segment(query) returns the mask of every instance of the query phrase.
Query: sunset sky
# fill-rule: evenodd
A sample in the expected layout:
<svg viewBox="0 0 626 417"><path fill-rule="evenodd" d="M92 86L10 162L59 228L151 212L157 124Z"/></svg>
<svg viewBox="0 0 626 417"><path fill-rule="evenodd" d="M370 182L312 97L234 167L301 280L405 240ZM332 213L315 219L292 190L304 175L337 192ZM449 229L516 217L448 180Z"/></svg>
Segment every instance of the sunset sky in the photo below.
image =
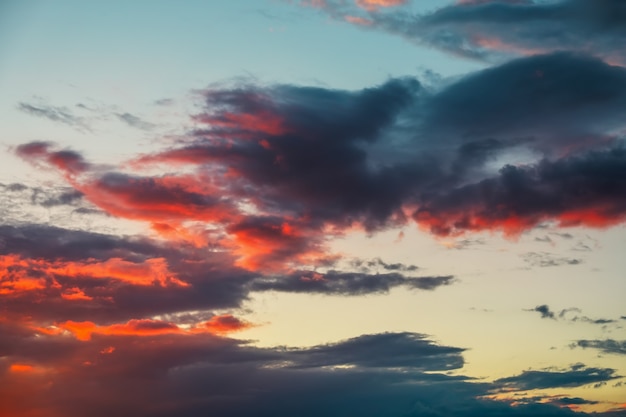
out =
<svg viewBox="0 0 626 417"><path fill-rule="evenodd" d="M109 0L2 0L0 8L0 417L216 417L275 416L330 417L626 416L626 2L619 0Z"/></svg>

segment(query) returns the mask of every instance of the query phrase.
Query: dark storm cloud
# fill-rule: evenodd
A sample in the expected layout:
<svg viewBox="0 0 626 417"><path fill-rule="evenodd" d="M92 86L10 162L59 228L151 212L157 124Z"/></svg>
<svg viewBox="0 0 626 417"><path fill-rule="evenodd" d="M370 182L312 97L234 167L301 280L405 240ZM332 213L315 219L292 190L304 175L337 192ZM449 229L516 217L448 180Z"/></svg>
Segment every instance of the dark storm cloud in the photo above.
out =
<svg viewBox="0 0 626 417"><path fill-rule="evenodd" d="M520 375L498 379L493 383L507 389L525 390L555 388L576 387L591 384L604 383L611 380L621 378L621 376L615 374L616 370L609 368L601 368L585 367L584 365L578 364L564 370L531 370L522 372Z"/></svg>
<svg viewBox="0 0 626 417"><path fill-rule="evenodd" d="M626 355L626 340L622 341L610 339L603 340L579 340L571 346L576 347L594 349L598 350L603 353L609 354Z"/></svg>
<svg viewBox="0 0 626 417"><path fill-rule="evenodd" d="M348 2L328 0L322 2L308 2L318 5L336 19L349 21L368 29L382 30L421 44L434 47L461 56L483 60L567 50L596 54L606 60L623 64L626 60L622 45L626 40L626 29L623 23L626 19L626 7L621 0L563 0L559 1L515 0L462 1L422 15L413 14L406 9L360 9Z"/></svg>
<svg viewBox="0 0 626 417"><path fill-rule="evenodd" d="M439 287L452 284L456 279L452 276L416 277L407 277L399 273L388 273L374 274L332 271L321 273L310 271L300 271L286 277L264 278L253 281L251 289L255 291L266 291L271 290L289 292L299 292L344 295L360 295L372 293L388 293L392 288L401 286L413 289L433 290Z"/></svg>

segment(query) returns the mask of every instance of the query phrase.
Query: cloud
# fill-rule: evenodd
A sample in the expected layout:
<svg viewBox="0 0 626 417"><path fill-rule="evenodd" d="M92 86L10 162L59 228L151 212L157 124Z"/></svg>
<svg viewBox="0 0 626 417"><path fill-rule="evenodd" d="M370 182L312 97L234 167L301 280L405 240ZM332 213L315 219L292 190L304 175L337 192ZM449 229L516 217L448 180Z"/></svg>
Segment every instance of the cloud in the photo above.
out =
<svg viewBox="0 0 626 417"><path fill-rule="evenodd" d="M547 267L565 265L578 265L582 263L582 260L578 259L558 256L548 253L544 252L529 252L522 255L523 260L533 266L542 267Z"/></svg>
<svg viewBox="0 0 626 417"><path fill-rule="evenodd" d="M354 92L290 86L257 87L247 86L206 92L206 112L195 117L199 124L188 144L137 159L138 166L196 166L200 169L228 173L229 185L258 210L329 223L341 228L357 222L370 231L406 223L409 217L434 234L447 235L490 229L514 235L551 220L562 226L607 227L624 221L620 174L626 164L616 131L624 126L620 110L626 103L626 71L587 57L563 53L521 59L472 74L438 91L429 91L414 79L395 79L377 87ZM513 164L505 162L522 154L525 161ZM334 112L328 112L332 101ZM587 79L583 84L574 79Z"/></svg>
<svg viewBox="0 0 626 417"><path fill-rule="evenodd" d="M570 316L570 313L581 313L580 309L575 307L561 310L558 315L553 311L552 311L548 305L540 305L532 309L525 311L533 311L541 313L541 318L547 318L557 320L566 320L572 322L582 322L592 324L601 325L614 324L618 320L601 318L595 319L582 315L578 315Z"/></svg>
<svg viewBox="0 0 626 417"><path fill-rule="evenodd" d="M399 25L398 29L409 37L413 34L424 42L451 52L463 55L477 57L487 57L491 54L498 53L527 55L562 50L573 50L595 54L614 61L623 62L626 56L620 55L618 46L626 37L626 32L618 22L626 16L626 9L620 0L603 0L595 3L583 0L567 0L554 2L522 1L489 1L461 4L442 8L413 22ZM398 19L386 22L391 27L402 22ZM519 30L507 30L514 24Z"/></svg>
<svg viewBox="0 0 626 417"><path fill-rule="evenodd" d="M419 333L389 333L366 335L338 342L304 348L257 348L242 342L208 333L174 332L174 326L159 322L137 322L124 326L134 332L99 333L81 341L63 334L44 334L35 338L14 323L0 322L0 350L5 357L6 372L0 372L0 383L6 388L7 398L0 406L3 412L20 417L37 409L46 415L72 417L88 414L97 417L108 415L164 416L192 416L203 414L226 416L265 415L341 416L356 412L365 416L451 416L468 417L478 415L522 416L526 415L557 416L572 415L558 407L547 404L522 404L514 408L506 403L476 398L487 393L494 385L474 381L466 377L445 375L448 370L457 369L463 364L462 349L438 344ZM47 378L54 378L55 384L46 384Z"/></svg>
<svg viewBox="0 0 626 417"><path fill-rule="evenodd" d="M143 130L149 130L155 127L155 125L144 120L137 116L127 112L123 113L114 113L115 116L121 121L128 125L128 126ZM158 103L162 106L163 104Z"/></svg>
<svg viewBox="0 0 626 417"><path fill-rule="evenodd" d="M507 389L527 390L555 388L572 387L577 387L592 384L598 384L622 377L615 374L616 370L609 368L593 368L578 364L572 365L569 369L559 370L533 370L523 371L520 375L498 379L493 383Z"/></svg>
<svg viewBox="0 0 626 417"><path fill-rule="evenodd" d="M196 334L205 333L222 334L242 330L251 326L250 324L231 315L215 315L208 321L194 324L194 326L186 328L173 323L160 320L146 319L134 319L127 322L101 326L91 322L80 322L68 321L61 323L55 323L55 325L49 328L36 328L35 330L43 334L55 334L63 331L67 331L73 334L78 340L85 341L89 341L93 335L122 336L147 336L181 334Z"/></svg>
<svg viewBox="0 0 626 417"><path fill-rule="evenodd" d="M603 353L609 354L626 355L626 341L621 341L610 339L603 340L579 340L571 347L577 347L594 349L598 350Z"/></svg>
<svg viewBox="0 0 626 417"><path fill-rule="evenodd" d="M261 347L225 335L254 326L239 310L254 292L268 291L345 296L386 293L398 287L431 291L458 281L451 275L418 276L418 266L376 259L352 261L330 251L330 241L358 229L370 234L413 223L435 236L455 236L488 230L514 236L541 225L609 227L625 221L626 159L623 110L626 106L626 69L606 63L623 62L616 50L624 31L611 21L621 16L622 7L607 0L580 11L581 0L546 4L528 1L463 1L425 16L408 15L402 0L310 1L342 20L388 31L465 56L494 60L506 55L524 56L459 78L424 84L414 77L393 78L376 86L353 91L292 85L221 84L197 92L204 101L191 120L193 128L175 142L115 166L88 160L81 152L46 142L30 142L13 148L14 153L38 169L56 171L66 186L49 191L12 183L2 189L12 197L29 195L32 205L52 209L100 210L113 218L141 222L151 230L150 237L108 234L29 223L10 217L0 228L0 298L5 314L0 319L0 415L91 416L343 416L572 416L564 407L594 403L578 397L536 398L514 404L488 398L491 394L603 384L618 377L614 369L574 365L567 369L528 370L487 384L462 375L465 348L441 344L418 332L371 334L309 347ZM22 112L88 131L87 120L62 107L18 103ZM552 311L547 304L531 309L545 318L605 325L616 321L569 314L577 310ZM537 267L576 263L580 260L543 253L527 253L526 260ZM621 341L578 340L575 346L623 355ZM144 131L156 126L128 112L109 112L107 116ZM451 247L462 248L481 240L457 239ZM561 29L556 38L545 38L546 27ZM560 52L563 46L576 45L576 52ZM540 44L532 39L537 33L548 40Z"/></svg>
<svg viewBox="0 0 626 417"><path fill-rule="evenodd" d="M317 293L343 295L359 295L373 293L386 293L395 287L403 286L412 289L433 290L439 287L452 284L455 280L453 276L415 277L406 277L399 273L393 273L375 274L344 272L330 270L324 273L309 271L298 271L286 277L271 277L259 279L252 282L252 291L266 291L271 290L275 291Z"/></svg>
<svg viewBox="0 0 626 417"><path fill-rule="evenodd" d="M409 7L395 10L381 10L377 7L365 7L359 2L354 3L335 0L326 0L316 5L336 19L359 24L355 19L368 20L368 29L376 29L400 36L419 44L437 48L455 55L480 60L500 60L514 56L526 56L568 50L594 54L610 62L624 64L626 60L626 55L622 54L620 46L626 39L626 31L621 23L626 17L626 8L620 0L587 1L583 0L538 1L534 0L475 0L461 1L425 14L414 14Z"/></svg>
<svg viewBox="0 0 626 417"><path fill-rule="evenodd" d="M303 349L294 349L287 352L295 358L293 366L301 368L321 367L347 365L368 368L399 368L426 371L439 371L457 369L463 366L462 349L437 345L427 339L425 335L410 333L385 333L373 335L364 335L337 343L324 345Z"/></svg>
<svg viewBox="0 0 626 417"><path fill-rule="evenodd" d="M353 92L306 87L280 86L264 89L251 86L227 90L210 91L206 92L207 112L196 117L202 124L194 134L195 138L189 146L141 158L138 163L158 162L173 165L196 165L228 171L230 181L241 191L263 189L263 193L242 195L262 211L279 209L283 214L306 215L317 221L331 221L338 224L348 224L359 221L372 230L401 215L397 208L413 185L412 181L428 174L427 167L387 164L370 160L367 151L369 145L379 141L384 128L392 126L401 109L411 105L420 89L419 82L411 79L390 80L381 86ZM226 145L234 138L233 146Z"/></svg>
<svg viewBox="0 0 626 417"><path fill-rule="evenodd" d="M0 254L2 274L0 281L0 298L15 317L27 316L44 323L68 321L117 322L183 311L238 307L248 294L248 284L255 276L232 265L233 259L226 253L212 252L190 245L176 244L139 237L122 237L44 226L25 225L21 226L0 226ZM217 326L228 323L213 323Z"/></svg>
<svg viewBox="0 0 626 417"><path fill-rule="evenodd" d="M54 195L47 195L47 192L39 188L34 188L32 192L31 200L33 204L38 204L44 207L50 207L62 205L74 205L79 200L83 198L83 194L73 189L65 189Z"/></svg>
<svg viewBox="0 0 626 417"><path fill-rule="evenodd" d="M366 10L376 10L379 8L384 8L400 6L408 2L405 0L356 0L356 4L360 7Z"/></svg>
<svg viewBox="0 0 626 417"><path fill-rule="evenodd" d="M51 121L65 124L76 128L80 130L89 131L91 130L85 119L72 113L68 108L43 104L33 104L22 102L18 103L18 109L23 112L38 117L46 118Z"/></svg>
<svg viewBox="0 0 626 417"><path fill-rule="evenodd" d="M416 221L423 224L433 233L441 235L456 234L465 231L478 231L486 229L501 230L508 234L515 235L549 220L555 220L558 226L575 226L608 227L622 222L625 218L622 210L620 173L626 166L626 154L621 148L606 151L589 153L582 156L566 158L555 161L543 160L536 165L518 166L508 165L502 168L497 177L486 179L478 183L464 186L433 198L413 214Z"/></svg>
<svg viewBox="0 0 626 417"><path fill-rule="evenodd" d="M414 272L420 268L415 265L406 265L402 263L388 263L384 262L381 258L376 258L371 260L367 261L357 259L351 262L351 265L357 267L361 267L365 270L374 269L381 267L387 271Z"/></svg>
<svg viewBox="0 0 626 417"><path fill-rule="evenodd" d="M36 164L41 167L51 167L57 169L68 176L73 176L87 171L90 167L80 153L70 150L52 150L53 144L46 142L30 142L32 143L23 144L16 147L15 151L17 155Z"/></svg>
<svg viewBox="0 0 626 417"><path fill-rule="evenodd" d="M533 311L538 312L541 314L541 318L557 319L556 318L555 313L552 311L550 309L547 305L540 305L532 309L527 311Z"/></svg>
<svg viewBox="0 0 626 417"><path fill-rule="evenodd" d="M626 158L618 131L625 128L621 110L626 104L626 70L589 57L564 52L519 59L471 74L440 89L425 88L416 78L392 79L379 86L356 91L282 85L262 87L245 85L204 90L204 111L193 116L195 127L178 145L150 155L139 156L130 163L135 172L97 168L73 150L58 150L51 144L36 142L19 146L16 153L37 166L58 169L84 198L115 216L150 222L155 230L207 244L207 231L191 230L185 222L211 222L227 233L230 246L240 255L240 264L253 269L265 262L278 267L300 247L302 259L318 258L327 239L355 226L373 232L414 221L423 229L440 236L455 236L473 231L498 230L511 237L550 221L561 227L582 226L606 228L624 221L626 212L623 198ZM255 242L263 240L272 253L255 253L246 242ZM136 173L157 165L166 172L157 176ZM288 236L281 228L287 223L295 233Z"/></svg>

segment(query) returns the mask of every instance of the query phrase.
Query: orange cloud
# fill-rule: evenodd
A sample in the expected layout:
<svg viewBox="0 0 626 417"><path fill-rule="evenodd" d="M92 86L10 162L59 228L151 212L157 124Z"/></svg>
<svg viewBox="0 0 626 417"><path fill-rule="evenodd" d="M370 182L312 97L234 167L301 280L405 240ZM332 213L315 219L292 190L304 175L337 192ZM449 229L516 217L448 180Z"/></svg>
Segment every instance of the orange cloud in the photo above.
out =
<svg viewBox="0 0 626 417"><path fill-rule="evenodd" d="M87 260L81 262L69 261L50 261L43 259L35 259L23 258L18 255L0 255L0 294L7 294L40 290L50 287L59 287L54 278L59 276L77 278L111 279L134 285L143 286L159 285L164 287L169 286L185 287L190 285L179 279L169 270L167 262L164 258L152 258L139 263L135 263L118 258L112 258L105 261ZM61 296L65 299L72 300L87 300L91 298L78 288L72 287L63 292Z"/></svg>
<svg viewBox="0 0 626 417"><path fill-rule="evenodd" d="M306 264L311 264L322 258L326 257L323 246L315 231L298 229L296 225L286 221L279 223L269 220L261 220L245 222L231 226L227 228L228 236L221 243L230 249L237 258L236 265L252 271L263 270L277 270L284 269L286 264L296 262Z"/></svg>
<svg viewBox="0 0 626 417"><path fill-rule="evenodd" d="M399 6L405 4L408 0L356 0L356 4L360 7L369 11L375 10L379 8L394 7Z"/></svg>
<svg viewBox="0 0 626 417"><path fill-rule="evenodd" d="M221 315L214 316L209 320L201 324L196 328L200 328L198 329L206 328L209 332L218 334L231 332L243 330L252 326L252 324L241 320L229 314Z"/></svg>
<svg viewBox="0 0 626 417"><path fill-rule="evenodd" d="M94 334L109 336L149 336L170 335L174 334L183 335L189 335L205 333L216 334L222 334L245 329L252 326L250 323L240 320L229 314L214 316L208 321L196 325L188 328L180 326L174 323L159 320L145 319L134 319L124 323L101 326L89 321L80 322L68 321L61 323L57 323L55 329L65 330L73 334L76 339L83 341L89 341ZM102 353L112 353L115 349L106 348ZM38 332L45 333L45 329L41 329L37 328Z"/></svg>
<svg viewBox="0 0 626 417"><path fill-rule="evenodd" d="M34 366L27 364L17 363L13 363L15 364L10 365L9 370L10 372L15 373L32 373L36 371L36 369Z"/></svg>
<svg viewBox="0 0 626 417"><path fill-rule="evenodd" d="M88 301L93 300L93 297L86 295L83 291L79 289L74 287L69 289L63 293L61 295L62 298L68 300L81 300Z"/></svg>

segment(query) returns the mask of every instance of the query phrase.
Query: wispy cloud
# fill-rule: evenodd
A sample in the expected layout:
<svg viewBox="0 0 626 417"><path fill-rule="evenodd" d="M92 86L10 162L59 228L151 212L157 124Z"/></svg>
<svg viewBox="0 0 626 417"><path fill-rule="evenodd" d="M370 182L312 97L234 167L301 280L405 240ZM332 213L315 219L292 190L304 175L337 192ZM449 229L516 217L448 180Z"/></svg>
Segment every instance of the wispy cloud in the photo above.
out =
<svg viewBox="0 0 626 417"><path fill-rule="evenodd" d="M83 131L90 131L91 129L85 118L76 115L69 109L65 107L61 107L44 104L33 104L22 102L18 103L18 109L23 112L38 117L46 118L51 121L65 124L76 128Z"/></svg>

